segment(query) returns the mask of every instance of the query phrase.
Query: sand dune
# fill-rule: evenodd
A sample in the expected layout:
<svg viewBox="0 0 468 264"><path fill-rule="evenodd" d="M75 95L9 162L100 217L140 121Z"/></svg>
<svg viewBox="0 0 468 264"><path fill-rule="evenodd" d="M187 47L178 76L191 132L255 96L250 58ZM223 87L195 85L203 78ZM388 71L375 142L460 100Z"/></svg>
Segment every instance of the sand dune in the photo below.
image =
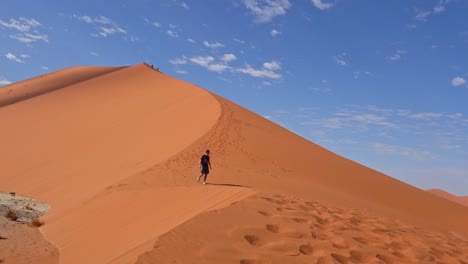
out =
<svg viewBox="0 0 468 264"><path fill-rule="evenodd" d="M438 189L431 189L427 191L438 196L454 202L461 204L465 206L468 206L468 196L457 196L442 190Z"/></svg>
<svg viewBox="0 0 468 264"><path fill-rule="evenodd" d="M51 73L15 83L5 86L0 89L0 107L2 107L24 100L49 92L75 84L109 73L125 68L123 67L88 67L78 66L64 69Z"/></svg>
<svg viewBox="0 0 468 264"><path fill-rule="evenodd" d="M7 140L0 150L1 191L13 191L49 203L52 211L43 219L47 222L40 230L45 237L59 249L61 263L133 263L137 258L140 263L301 263L417 263L421 261L468 261L465 252L468 235L468 208L451 202L399 181L330 152L227 100L188 83L169 77L143 64L122 68L74 68L88 79L71 77L66 69L44 76L39 86L37 77L21 83L49 92L0 108L0 119L4 125L0 136ZM213 169L207 187L197 183L199 157L207 147L212 151ZM64 79L61 89L47 89L59 79ZM407 244L415 245L414 251Z"/></svg>

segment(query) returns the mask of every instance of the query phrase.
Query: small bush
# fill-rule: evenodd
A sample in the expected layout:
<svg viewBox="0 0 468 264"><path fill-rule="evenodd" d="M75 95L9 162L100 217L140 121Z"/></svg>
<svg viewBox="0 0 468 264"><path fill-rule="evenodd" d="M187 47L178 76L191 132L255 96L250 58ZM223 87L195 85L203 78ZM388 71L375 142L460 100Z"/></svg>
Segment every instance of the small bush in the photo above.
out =
<svg viewBox="0 0 468 264"><path fill-rule="evenodd" d="M44 223L44 222L39 219L40 218L35 218L33 219L32 219L30 223L28 225L31 227L39 227L45 224Z"/></svg>
<svg viewBox="0 0 468 264"><path fill-rule="evenodd" d="M5 217L13 221L15 221L19 218L18 217L15 211L14 211L10 209L10 210L7 211L5 215Z"/></svg>

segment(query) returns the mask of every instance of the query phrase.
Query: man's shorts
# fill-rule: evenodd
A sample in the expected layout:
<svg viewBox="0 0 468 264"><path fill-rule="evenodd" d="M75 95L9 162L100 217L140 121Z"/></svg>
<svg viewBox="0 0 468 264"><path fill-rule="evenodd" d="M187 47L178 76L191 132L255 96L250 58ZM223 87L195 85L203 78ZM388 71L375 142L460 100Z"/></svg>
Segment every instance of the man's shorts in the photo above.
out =
<svg viewBox="0 0 468 264"><path fill-rule="evenodd" d="M207 166L202 166L201 173L202 174L208 174L209 172L209 167Z"/></svg>

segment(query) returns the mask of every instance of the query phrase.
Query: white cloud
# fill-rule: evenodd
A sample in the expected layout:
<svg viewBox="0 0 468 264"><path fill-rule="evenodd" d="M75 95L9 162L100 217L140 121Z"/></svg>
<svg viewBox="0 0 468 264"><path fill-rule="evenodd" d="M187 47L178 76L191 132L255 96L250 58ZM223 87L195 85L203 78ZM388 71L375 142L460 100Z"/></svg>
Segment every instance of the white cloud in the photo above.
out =
<svg viewBox="0 0 468 264"><path fill-rule="evenodd" d="M456 87L466 84L466 80L464 78L460 77L456 77L454 78L453 78L451 82L452 86Z"/></svg>
<svg viewBox="0 0 468 264"><path fill-rule="evenodd" d="M212 43L210 43L206 41L205 42L204 40L203 45L206 47L215 49L216 48L224 47L224 45L223 44L218 42Z"/></svg>
<svg viewBox="0 0 468 264"><path fill-rule="evenodd" d="M392 61L396 61L401 59L403 54L406 54L407 52L405 50L397 49L393 54L387 57L387 60Z"/></svg>
<svg viewBox="0 0 468 264"><path fill-rule="evenodd" d="M40 68L43 70L47 70L50 69L46 66L41 66Z"/></svg>
<svg viewBox="0 0 468 264"><path fill-rule="evenodd" d="M211 71L218 72L220 72L233 68L224 64L211 64L206 67L206 68Z"/></svg>
<svg viewBox="0 0 468 264"><path fill-rule="evenodd" d="M425 22L430 16L444 12L446 9L446 5L451 2L453 1L451 0L440 0L438 4L431 9L429 10L416 10L416 14L415 19L421 21Z"/></svg>
<svg viewBox="0 0 468 264"><path fill-rule="evenodd" d="M144 20L147 24L151 25L156 28L161 28L161 24L158 22L154 21L150 21L150 20L145 18Z"/></svg>
<svg viewBox="0 0 468 264"><path fill-rule="evenodd" d="M90 55L94 56L98 56L100 55L96 52L90 52Z"/></svg>
<svg viewBox="0 0 468 264"><path fill-rule="evenodd" d="M208 67L209 64L215 60L213 57L209 56L197 56L199 57L194 57L189 60L194 63L204 67Z"/></svg>
<svg viewBox="0 0 468 264"><path fill-rule="evenodd" d="M73 15L73 18L78 19L78 20L95 26L97 31L96 33L92 33L91 35L97 37L106 37L117 34L127 34L127 31L122 28L118 26L118 24L109 18L104 16L101 16L93 17L85 15L83 16ZM136 38L132 37L131 41L134 41L135 39ZM148 22L150 20L144 19Z"/></svg>
<svg viewBox="0 0 468 264"><path fill-rule="evenodd" d="M280 74L275 72L275 70L279 70L280 68L280 64L275 61L271 61L273 62L266 62L264 63L262 68L260 69L255 69L248 65L243 68L236 69L236 71L252 76L252 77L263 78L279 79L283 76Z"/></svg>
<svg viewBox="0 0 468 264"><path fill-rule="evenodd" d="M374 143L373 146L374 151L378 153L396 154L399 155L412 158L412 159L421 160L433 159L433 155L429 151L416 149L407 147L405 147L390 145L382 143Z"/></svg>
<svg viewBox="0 0 468 264"><path fill-rule="evenodd" d="M343 66L347 66L348 64L347 58L347 54L345 53L341 53L343 54L340 54L336 56L334 56L334 59L336 63Z"/></svg>
<svg viewBox="0 0 468 264"><path fill-rule="evenodd" d="M251 11L256 17L257 21L262 23L271 21L275 17L280 15L284 15L291 6L289 0L243 0L245 7Z"/></svg>
<svg viewBox="0 0 468 264"><path fill-rule="evenodd" d="M176 72L180 74L188 74L188 72L184 70L177 70Z"/></svg>
<svg viewBox="0 0 468 264"><path fill-rule="evenodd" d="M217 72L221 72L232 69L233 68L227 65L218 63L214 63L216 59L211 56L199 56L197 57L190 58L190 61L209 70L210 71Z"/></svg>
<svg viewBox="0 0 468 264"><path fill-rule="evenodd" d="M12 82L0 76L0 86L2 86L7 85L12 83Z"/></svg>
<svg viewBox="0 0 468 264"><path fill-rule="evenodd" d="M10 38L14 39L23 43L29 44L30 43L41 40L48 43L48 35L42 34L38 31L38 27L42 26L40 22L32 18L21 17L17 20L11 18L10 21L6 21L0 20L0 28L2 28L19 31L18 33L10 35Z"/></svg>
<svg viewBox="0 0 468 264"><path fill-rule="evenodd" d="M48 36L46 35L39 35L28 33L21 33L14 35L10 35L11 38L19 41L23 43L30 43L35 42L40 40L44 42L48 42Z"/></svg>
<svg viewBox="0 0 468 264"><path fill-rule="evenodd" d="M224 54L221 58L222 61L226 63L232 61L236 60L238 58L233 54Z"/></svg>
<svg viewBox="0 0 468 264"><path fill-rule="evenodd" d="M321 10L329 9L330 8L334 6L335 4L334 2L324 3L323 0L312 0L313 5L317 8Z"/></svg>
<svg viewBox="0 0 468 264"><path fill-rule="evenodd" d="M185 2L181 2L180 5L182 7L185 9L189 10L190 8Z"/></svg>
<svg viewBox="0 0 468 264"><path fill-rule="evenodd" d="M166 34L170 36L170 37L177 38L179 36L178 33L170 29L166 31Z"/></svg>
<svg viewBox="0 0 468 264"><path fill-rule="evenodd" d="M8 53L4 56L8 59L12 61L14 61L19 63L23 63L26 62L22 60L13 54L12 53Z"/></svg>
<svg viewBox="0 0 468 264"><path fill-rule="evenodd" d="M277 70L281 68L280 63L275 61L270 61L272 62L266 62L263 64L263 68L271 71Z"/></svg>
<svg viewBox="0 0 468 264"><path fill-rule="evenodd" d="M243 44L247 43L246 42L242 40L234 38L233 40L238 43Z"/></svg>
<svg viewBox="0 0 468 264"><path fill-rule="evenodd" d="M121 33L126 34L127 32L123 29L119 27L100 27L100 30L98 31L98 35L105 37L119 33Z"/></svg>
<svg viewBox="0 0 468 264"><path fill-rule="evenodd" d="M281 34L281 32L275 29L273 29L270 34L272 35L270 36L276 37L276 36Z"/></svg>
<svg viewBox="0 0 468 264"><path fill-rule="evenodd" d="M196 41L190 38L188 38L187 41L191 43L196 43Z"/></svg>
<svg viewBox="0 0 468 264"><path fill-rule="evenodd" d="M32 18L29 18L21 17L17 20L13 19L10 19L10 21L6 21L0 20L0 27L5 28L14 29L18 31L24 32L28 32L31 29L36 27L41 26L41 23Z"/></svg>
<svg viewBox="0 0 468 264"><path fill-rule="evenodd" d="M178 58L168 61L172 64L177 65L182 65L187 63L188 62L184 59L180 58Z"/></svg>
<svg viewBox="0 0 468 264"><path fill-rule="evenodd" d="M420 21L426 21L427 19L432 13L431 11L418 11L416 14L415 18Z"/></svg>
<svg viewBox="0 0 468 264"><path fill-rule="evenodd" d="M426 112L422 112L424 113L419 113L407 115L407 117L411 119L422 120L432 120L440 118L444 116L444 115L440 113Z"/></svg>

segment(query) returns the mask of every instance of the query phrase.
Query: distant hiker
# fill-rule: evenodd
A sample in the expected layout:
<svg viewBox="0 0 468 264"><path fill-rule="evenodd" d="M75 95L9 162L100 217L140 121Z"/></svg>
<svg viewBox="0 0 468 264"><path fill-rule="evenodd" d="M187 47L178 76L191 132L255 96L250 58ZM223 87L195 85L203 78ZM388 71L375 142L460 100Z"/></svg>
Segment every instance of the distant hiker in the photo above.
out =
<svg viewBox="0 0 468 264"><path fill-rule="evenodd" d="M201 177L204 176L204 179L203 184L206 184L206 180L209 173L210 168L211 170L210 155L210 150L206 150L206 154L204 154L201 158L200 163L201 175L197 178L197 182L200 182Z"/></svg>

